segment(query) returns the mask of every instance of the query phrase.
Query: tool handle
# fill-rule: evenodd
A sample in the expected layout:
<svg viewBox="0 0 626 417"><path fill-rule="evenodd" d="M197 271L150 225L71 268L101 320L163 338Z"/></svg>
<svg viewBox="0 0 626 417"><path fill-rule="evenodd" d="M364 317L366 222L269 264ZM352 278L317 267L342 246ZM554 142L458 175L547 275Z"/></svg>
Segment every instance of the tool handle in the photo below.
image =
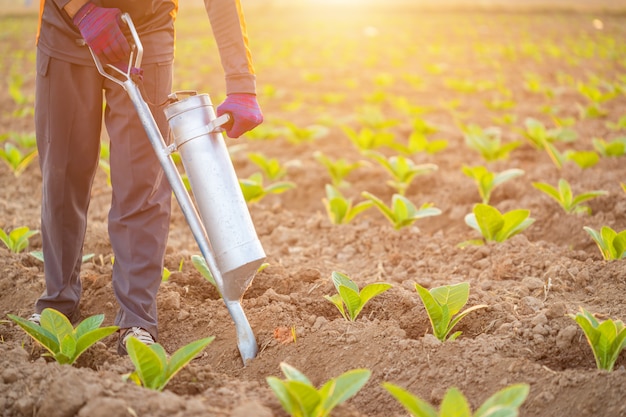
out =
<svg viewBox="0 0 626 417"><path fill-rule="evenodd" d="M133 68L140 68L143 57L143 47L129 13L123 13L120 18L122 22L126 23L133 39L133 43L127 67L125 72L113 65L107 63L106 68L102 65L100 60L90 47L89 49L97 69L100 74L110 80L122 85L126 81L131 80L131 72ZM114 71L116 74L124 79L122 80L106 71L105 69Z"/></svg>

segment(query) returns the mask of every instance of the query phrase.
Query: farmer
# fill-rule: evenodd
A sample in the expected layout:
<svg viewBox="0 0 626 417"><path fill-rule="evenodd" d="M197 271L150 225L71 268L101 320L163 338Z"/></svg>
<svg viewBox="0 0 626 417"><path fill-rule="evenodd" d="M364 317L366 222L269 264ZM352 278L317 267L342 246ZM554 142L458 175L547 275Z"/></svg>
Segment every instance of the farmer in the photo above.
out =
<svg viewBox="0 0 626 417"><path fill-rule="evenodd" d="M143 127L127 94L122 87L99 74L86 43L103 63L126 69L131 49L125 36L126 26L120 19L121 12L129 12L144 47L143 65L141 70L144 96L164 138L168 138L168 125L161 107L171 92L175 34L174 25L179 0L42 0L37 38L37 68L35 114L37 143L43 180L41 228L45 263L45 291L35 304L35 312L29 319L39 325L41 310L54 307L75 323L80 319L79 304L81 293L80 270L91 186L98 166L104 100L104 121L110 140L112 199L108 220L109 237L115 259L112 275L113 289L120 307L114 323L120 327L118 354L126 354L126 341L131 334L146 344L154 344L158 337L156 296L161 280L170 218L171 190ZM229 112L235 122L225 130L229 137L236 138L260 124L264 120L255 96L255 80L242 11L239 0L204 0L224 70L227 98L216 110L217 116Z"/></svg>

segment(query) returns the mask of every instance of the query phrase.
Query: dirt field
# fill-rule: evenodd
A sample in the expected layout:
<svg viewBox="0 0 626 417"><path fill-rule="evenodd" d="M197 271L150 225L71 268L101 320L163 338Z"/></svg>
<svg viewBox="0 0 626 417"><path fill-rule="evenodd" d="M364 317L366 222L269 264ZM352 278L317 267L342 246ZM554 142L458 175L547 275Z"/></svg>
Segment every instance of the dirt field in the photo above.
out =
<svg viewBox="0 0 626 417"><path fill-rule="evenodd" d="M406 411L380 385L391 381L437 406L447 389L455 385L466 395L474 409L497 390L516 382L530 383L530 394L521 408L521 416L626 416L626 359L622 353L612 373L599 371L582 332L568 315L583 307L603 318L626 319L626 273L623 260L605 261L584 227L626 229L625 157L601 157L596 165L585 169L569 160L559 170L545 151L534 148L522 133L525 119L532 117L554 129L556 120L570 119L577 141L554 143L560 152L593 150L593 138L609 141L626 135L617 125L626 107L626 16L619 14L547 12L542 13L425 11L410 7L368 10L258 7L251 4L247 11L250 39L258 74L259 98L267 120L254 136L229 143L240 179L260 170L246 155L257 151L288 166L285 179L297 187L249 206L270 265L256 276L242 301L260 347L259 355L244 368L237 349L234 326L218 293L194 268L189 257L200 253L179 210L175 208L165 266L174 272L159 291L160 341L169 353L200 337L217 336L160 394L122 381L121 375L133 369L129 358L115 355L116 335L87 351L74 366L61 366L44 358L21 329L7 320L0 322L0 406L2 416L80 417L119 416L286 416L265 378L280 375L279 362L293 364L318 386L349 369L369 368L373 376L356 396L334 410L332 416L404 416ZM416 163L436 163L438 171L415 178L405 195L418 206L431 201L443 214L418 221L398 231L373 207L345 225L332 225L322 203L330 174L313 156L316 151L353 162L365 159L341 127L380 129L385 122L397 141L406 143L417 117L438 130L427 138L447 140L448 147L439 153L418 152L410 156ZM35 15L1 18L0 71L6 84L0 91L0 133L6 141L34 130L32 115ZM109 326L117 309L111 286L111 254L106 225L110 194L103 169L96 176L84 253L96 255L81 269L84 292L81 305L83 317L104 313ZM529 209L535 221L527 230L505 242L461 248L457 244L480 236L463 221L480 199L475 183L461 172L464 165L484 165L494 172L517 167L526 173L495 188L489 203L503 212L519 208ZM209 92L217 103L223 96L222 74L203 9L180 10L175 86ZM42 248L38 234L19 255L0 247L0 313L28 316L43 287L43 264L27 253ZM463 333L457 341L437 342L414 284L430 287L466 281L472 286L468 306L485 303L490 307L471 313L457 326ZM6 231L21 226L39 230L40 174L36 160L17 178L6 163L0 164L0 227ZM324 296L336 292L329 277L334 270L344 272L361 286L383 280L394 287L368 303L356 322L347 322ZM508 158L487 163L466 144L460 125L499 126L504 142L522 141ZM365 190L389 202L394 191L387 183L390 174L372 160L346 177L350 185L341 191L357 203ZM575 194L604 189L609 194L590 201L591 214L568 214L531 184L538 181L555 185L561 177L570 183ZM601 116L585 113L591 102L579 91L582 84L617 93L600 104ZM324 125L321 137L297 142L284 128L289 121L301 129ZM17 73L23 77L21 102L9 93ZM387 157L398 153L388 148L379 148Z"/></svg>

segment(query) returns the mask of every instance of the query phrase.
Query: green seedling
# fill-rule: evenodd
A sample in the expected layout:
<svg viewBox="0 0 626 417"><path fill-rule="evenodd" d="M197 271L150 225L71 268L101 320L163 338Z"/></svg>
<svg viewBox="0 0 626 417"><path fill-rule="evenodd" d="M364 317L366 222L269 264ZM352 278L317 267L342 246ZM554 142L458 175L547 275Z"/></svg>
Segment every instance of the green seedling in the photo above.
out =
<svg viewBox="0 0 626 417"><path fill-rule="evenodd" d="M397 119L389 119L385 117L379 105L366 105L357 109L357 120L364 126L375 131L380 131L397 125L401 122ZM387 94L381 91L375 93L373 102L378 102L387 100Z"/></svg>
<svg viewBox="0 0 626 417"><path fill-rule="evenodd" d="M394 398L400 402L412 417L517 417L521 406L527 398L530 388L529 384L514 384L500 390L487 399L473 414L467 399L458 389L452 387L447 391L440 405L439 412L430 404L400 387L391 383L386 382L382 385Z"/></svg>
<svg viewBox="0 0 626 417"><path fill-rule="evenodd" d="M44 347L49 352L43 356L49 356L61 364L73 364L81 354L94 344L118 330L117 326L100 327L104 319L102 314L89 317L81 322L75 329L67 317L58 311L47 307L41 314L40 326L20 317L9 314L8 317L15 322L30 336Z"/></svg>
<svg viewBox="0 0 626 417"><path fill-rule="evenodd" d="M367 285L360 291L358 287L348 276L337 271L333 271L332 276L332 281L338 293L331 296L325 294L324 298L334 304L346 320L354 322L367 302L376 296L390 289L393 285L386 283L374 283Z"/></svg>
<svg viewBox="0 0 626 417"><path fill-rule="evenodd" d="M350 173L359 168L369 164L367 161L363 161L349 162L343 158L333 160L329 158L320 151L316 151L313 155L318 162L325 166L331 178L332 183L334 187L346 187L350 185L346 178Z"/></svg>
<svg viewBox="0 0 626 417"><path fill-rule="evenodd" d="M44 258L43 251L32 251L28 253L30 255L36 259L43 263L45 263ZM81 262L83 263L87 262L95 257L95 253L92 253L84 255L83 254Z"/></svg>
<svg viewBox="0 0 626 417"><path fill-rule="evenodd" d="M288 142L295 144L299 144L307 142L311 142L326 135L328 132L328 128L320 125L313 125L302 127L297 126L295 123L288 121L284 121L283 123L285 127L284 134Z"/></svg>
<svg viewBox="0 0 626 417"><path fill-rule="evenodd" d="M354 145L360 152L377 149L383 147L392 147L394 142L394 135L389 132L371 129L367 127L361 128L358 132L347 126L342 126L342 129L346 135Z"/></svg>
<svg viewBox="0 0 626 417"><path fill-rule="evenodd" d="M211 284L215 287L218 292L220 292L214 277L210 270L206 261L203 256L197 255L192 255L191 260L193 265L198 272Z"/></svg>
<svg viewBox="0 0 626 417"><path fill-rule="evenodd" d="M437 139L429 140L425 134L418 132L412 132L409 137L406 146L405 144L396 142L391 145L391 148L405 155L413 155L420 152L425 152L431 154L435 154L446 149L448 145L448 141L444 139Z"/></svg>
<svg viewBox="0 0 626 417"><path fill-rule="evenodd" d="M16 253L20 253L28 247L29 243L29 238L39 233L39 230L31 230L25 226L14 228L9 234L0 228L0 239L11 252Z"/></svg>
<svg viewBox="0 0 626 417"><path fill-rule="evenodd" d="M452 330L458 323L463 318L469 313L489 306L483 304L470 307L462 312L460 311L468 301L470 288L469 283L465 282L457 284L441 286L428 290L418 284L414 284L429 317L434 334L437 339L443 342L450 340L454 340L460 336L462 332L460 331L450 334Z"/></svg>
<svg viewBox="0 0 626 417"><path fill-rule="evenodd" d="M478 203L474 206L473 211L464 218L467 225L481 233L485 241L490 242L502 242L521 232L530 226L536 220L529 217L531 211L523 209L512 210L503 214L493 206ZM482 244L485 242L480 241L470 241L469 244Z"/></svg>
<svg viewBox="0 0 626 417"><path fill-rule="evenodd" d="M607 128L613 131L615 131L626 130L626 116L621 116L617 122L615 122L607 121L605 124Z"/></svg>
<svg viewBox="0 0 626 417"><path fill-rule="evenodd" d="M259 167L262 171L265 176L270 180L277 180L285 176L287 172L287 167L281 164L278 159L272 158L268 158L261 153L249 153L248 156L249 160Z"/></svg>
<svg viewBox="0 0 626 417"><path fill-rule="evenodd" d="M592 143L594 147L602 156L609 157L618 157L623 156L626 152L626 137L620 137L610 141L606 141L600 138L593 138Z"/></svg>
<svg viewBox="0 0 626 417"><path fill-rule="evenodd" d="M254 129L247 132L245 134L246 139L252 140L263 141L267 141L274 140L284 134L284 129L271 124L267 124L263 123Z"/></svg>
<svg viewBox="0 0 626 417"><path fill-rule="evenodd" d="M580 168L585 169L595 166L599 162L600 158L597 152L591 151L580 151L568 150L563 153L564 158L569 161L576 163Z"/></svg>
<svg viewBox="0 0 626 417"><path fill-rule="evenodd" d="M372 372L366 369L357 369L351 370L329 380L317 390L307 377L291 365L281 362L280 367L285 376L284 380L272 376L265 378L268 384L275 394L285 411L292 417L327 417L335 407L356 395L369 379Z"/></svg>
<svg viewBox="0 0 626 417"><path fill-rule="evenodd" d="M571 129L560 127L549 129L541 122L532 118L527 118L524 123L525 128L523 132L524 137L537 149L542 150L546 148L546 143L563 142L572 142L577 139L577 135L575 131Z"/></svg>
<svg viewBox="0 0 626 417"><path fill-rule="evenodd" d="M622 350L626 347L626 328L621 320L608 319L601 322L596 319L593 315L580 306L580 311L576 315L570 314L569 316L576 321L583 331L595 357L596 364L598 369L608 371L612 371L615 363Z"/></svg>
<svg viewBox="0 0 626 417"><path fill-rule="evenodd" d="M245 179L240 179L239 182L245 201L251 204L258 202L269 194L279 194L291 189L295 188L295 184L291 182L275 182L266 187L263 183L263 177L262 173L258 172Z"/></svg>
<svg viewBox="0 0 626 417"><path fill-rule="evenodd" d="M175 375L214 340L214 336L201 339L192 342L179 349L168 359L165 350L160 344L156 343L148 346L131 335L126 345L129 357L135 367L135 371L126 376L138 385L142 385L146 388L158 391L162 391L171 379Z"/></svg>
<svg viewBox="0 0 626 417"><path fill-rule="evenodd" d="M372 151L366 151L365 155L375 161L386 170L392 176L392 180L387 181L387 184L391 186L399 194L404 196L408 188L415 177L436 171L439 167L433 163L421 164L415 164L411 159L401 155L393 156L388 158L378 152Z"/></svg>
<svg viewBox="0 0 626 417"><path fill-rule="evenodd" d="M396 231L412 224L419 219L432 216L436 216L441 214L441 210L434 207L432 203L424 203L419 209L409 200L405 197L399 194L393 194L392 199L391 206L387 206L381 199L368 192L363 192L362 196L367 199L371 200L379 210L391 223Z"/></svg>
<svg viewBox="0 0 626 417"><path fill-rule="evenodd" d="M167 282L169 279L172 273L167 267L165 267L163 268L162 277L162 282ZM184 262L184 258L179 262L178 272L182 272L182 270Z"/></svg>
<svg viewBox="0 0 626 417"><path fill-rule="evenodd" d="M485 166L477 166L473 167L465 166L462 169L465 175L474 180L478 188L479 194L482 200L483 204L488 204L493 190L499 185L514 178L518 177L524 174L524 171L520 169L510 169L497 173L489 171Z"/></svg>
<svg viewBox="0 0 626 417"><path fill-rule="evenodd" d="M607 115L608 111L601 107L602 104L615 98L620 95L619 89L607 84L606 88L600 88L594 83L587 83L579 82L577 86L578 92L586 98L591 103L585 108L581 109L582 116L590 118L603 117Z"/></svg>
<svg viewBox="0 0 626 417"><path fill-rule="evenodd" d="M501 130L496 127L489 127L484 129L476 125L471 124L463 128L463 132L466 145L472 149L480 153L484 160L488 162L503 159L508 159L510 152L522 145L520 141L515 141L504 144L501 138Z"/></svg>
<svg viewBox="0 0 626 417"><path fill-rule="evenodd" d="M556 201L566 213L584 213L591 214L591 208L581 203L603 195L607 195L609 193L603 190L599 190L587 192L574 196L569 183L564 179L560 179L558 183L558 188L542 182L533 182L533 186L547 195Z"/></svg>
<svg viewBox="0 0 626 417"><path fill-rule="evenodd" d="M31 149L25 152L10 142L6 142L3 148L0 148L0 156L11 169L15 177L19 177L30 164L38 154L37 149Z"/></svg>
<svg viewBox="0 0 626 417"><path fill-rule="evenodd" d="M322 200L329 218L333 224L348 224L359 214L372 207L375 204L369 200L361 202L353 206L352 203L352 199L345 198L337 188L329 184L325 185L326 193L326 198Z"/></svg>
<svg viewBox="0 0 626 417"><path fill-rule="evenodd" d="M626 257L626 229L618 233L608 226L603 226L599 232L589 227L582 227L592 238L596 243L601 252L602 255L605 260L618 260Z"/></svg>

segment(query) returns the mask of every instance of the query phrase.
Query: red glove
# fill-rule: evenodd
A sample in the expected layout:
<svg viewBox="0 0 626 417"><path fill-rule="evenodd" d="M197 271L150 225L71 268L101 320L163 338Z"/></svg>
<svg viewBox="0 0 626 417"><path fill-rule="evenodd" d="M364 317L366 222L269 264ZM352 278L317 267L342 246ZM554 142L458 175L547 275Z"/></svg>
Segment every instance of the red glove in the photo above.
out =
<svg viewBox="0 0 626 417"><path fill-rule="evenodd" d="M121 10L114 8L106 8L98 7L93 2L88 2L80 8L73 18L73 22L79 30L84 40L94 53L101 60L103 64L114 63L127 60L130 53L130 47L119 26L119 18L121 14Z"/></svg>
<svg viewBox="0 0 626 417"><path fill-rule="evenodd" d="M227 96L224 102L217 107L216 113L218 117L226 113L230 113L232 119L232 123L228 123L225 127L227 135L231 138L237 138L246 132L251 130L255 127L263 122L263 115L254 94L238 93L234 93Z"/></svg>

